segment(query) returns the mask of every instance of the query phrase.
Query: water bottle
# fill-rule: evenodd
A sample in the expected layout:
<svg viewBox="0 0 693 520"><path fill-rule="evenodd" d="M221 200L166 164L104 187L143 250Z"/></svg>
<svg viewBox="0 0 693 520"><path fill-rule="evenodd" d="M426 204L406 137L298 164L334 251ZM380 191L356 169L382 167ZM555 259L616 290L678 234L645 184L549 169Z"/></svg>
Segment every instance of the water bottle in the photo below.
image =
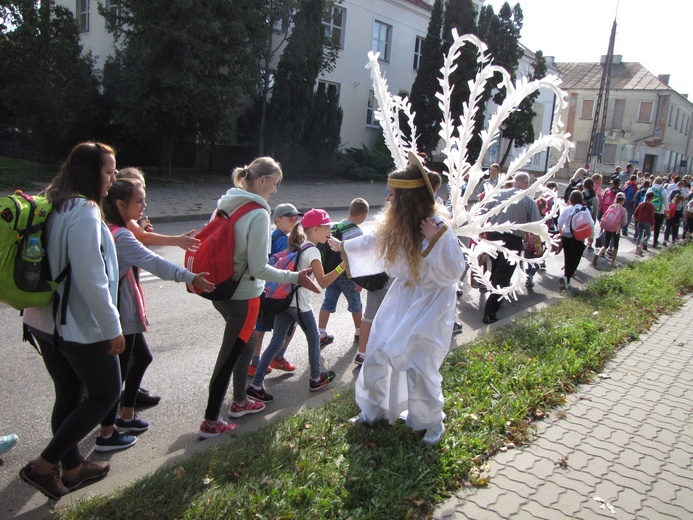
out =
<svg viewBox="0 0 693 520"><path fill-rule="evenodd" d="M42 265L41 263L43 256L42 250L37 237L31 237L23 252L22 257L23 262L21 279L22 283L20 289L31 292L38 290L40 285L42 272Z"/></svg>

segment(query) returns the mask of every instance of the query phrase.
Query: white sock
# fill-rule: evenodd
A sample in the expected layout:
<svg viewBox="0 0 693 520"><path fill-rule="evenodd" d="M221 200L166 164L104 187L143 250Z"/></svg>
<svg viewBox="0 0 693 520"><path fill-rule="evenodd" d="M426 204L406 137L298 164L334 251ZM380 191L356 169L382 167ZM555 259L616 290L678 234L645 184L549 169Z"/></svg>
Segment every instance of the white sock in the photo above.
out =
<svg viewBox="0 0 693 520"><path fill-rule="evenodd" d="M319 332L321 337L322 338L326 337L326 328L319 328Z"/></svg>
<svg viewBox="0 0 693 520"><path fill-rule="evenodd" d="M360 328L355 328L355 335L358 335L356 336L360 335Z"/></svg>

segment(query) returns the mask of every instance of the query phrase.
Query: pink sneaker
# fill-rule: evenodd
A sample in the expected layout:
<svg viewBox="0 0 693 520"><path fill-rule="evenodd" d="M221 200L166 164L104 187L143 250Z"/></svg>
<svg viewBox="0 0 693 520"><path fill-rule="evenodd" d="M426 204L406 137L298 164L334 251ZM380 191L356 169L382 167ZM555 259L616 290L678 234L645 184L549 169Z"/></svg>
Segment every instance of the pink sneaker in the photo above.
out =
<svg viewBox="0 0 693 520"><path fill-rule="evenodd" d="M204 419L202 423L198 432L198 436L203 439L211 438L223 433L227 433L237 428L239 426L234 423L226 423L223 419L218 419L215 425L211 425Z"/></svg>
<svg viewBox="0 0 693 520"><path fill-rule="evenodd" d="M245 415L257 413L261 412L267 407L264 403L257 401L247 399L245 403L241 405L236 404L238 403L232 401L228 414L232 418L239 418Z"/></svg>
<svg viewBox="0 0 693 520"><path fill-rule="evenodd" d="M296 366L290 362L285 358L281 360L277 360L276 358L273 358L269 366L271 368L287 372L292 372L296 370Z"/></svg>

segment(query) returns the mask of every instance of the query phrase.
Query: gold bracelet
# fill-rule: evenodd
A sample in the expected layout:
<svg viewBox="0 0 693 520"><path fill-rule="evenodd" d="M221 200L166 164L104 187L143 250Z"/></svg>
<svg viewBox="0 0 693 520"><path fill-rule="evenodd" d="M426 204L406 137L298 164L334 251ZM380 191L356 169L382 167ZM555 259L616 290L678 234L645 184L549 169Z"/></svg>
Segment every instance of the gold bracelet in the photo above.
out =
<svg viewBox="0 0 693 520"><path fill-rule="evenodd" d="M341 275L342 274L345 272L344 268L342 268L339 264L335 269L336 272Z"/></svg>

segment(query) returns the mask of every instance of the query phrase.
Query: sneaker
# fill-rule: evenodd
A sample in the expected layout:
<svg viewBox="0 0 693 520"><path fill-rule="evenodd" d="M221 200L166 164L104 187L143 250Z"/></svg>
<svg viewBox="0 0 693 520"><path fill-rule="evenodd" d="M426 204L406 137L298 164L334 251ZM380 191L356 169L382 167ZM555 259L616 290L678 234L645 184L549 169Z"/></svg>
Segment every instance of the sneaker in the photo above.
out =
<svg viewBox="0 0 693 520"><path fill-rule="evenodd" d="M63 475L62 480L63 485L70 491L73 491L88 483L102 479L108 474L110 467L108 463L101 465L83 459L81 470L74 476L70 477Z"/></svg>
<svg viewBox="0 0 693 520"><path fill-rule="evenodd" d="M600 258L600 255L596 254L595 254L593 259L592 261L592 265L595 267L597 267L599 258Z"/></svg>
<svg viewBox="0 0 693 520"><path fill-rule="evenodd" d="M273 401L273 396L265 391L264 386L261 390L256 390L252 385L248 385L246 392L247 396L255 401L258 401L264 403L268 403Z"/></svg>
<svg viewBox="0 0 693 520"><path fill-rule="evenodd" d="M352 417L347 420L348 425L353 425L362 424L366 425L369 424L365 422L362 418L360 414L359 415Z"/></svg>
<svg viewBox="0 0 693 520"><path fill-rule="evenodd" d="M354 342L357 343L359 342L360 336L359 334L354 334Z"/></svg>
<svg viewBox="0 0 693 520"><path fill-rule="evenodd" d="M587 251L590 252L594 252L594 249L591 245L587 247Z"/></svg>
<svg viewBox="0 0 693 520"><path fill-rule="evenodd" d="M325 336L321 336L320 341L320 347L323 347L333 343L334 339L333 335L326 334Z"/></svg>
<svg viewBox="0 0 693 520"><path fill-rule="evenodd" d="M22 480L53 500L58 500L63 496L69 493L69 490L65 488L60 478L59 466L56 465L49 473L43 474L36 472L33 460L20 470L19 475Z"/></svg>
<svg viewBox="0 0 693 520"><path fill-rule="evenodd" d="M277 360L276 358L273 358L269 366L271 368L287 372L292 372L296 370L296 365L291 363L285 358L281 360Z"/></svg>
<svg viewBox="0 0 693 520"><path fill-rule="evenodd" d="M309 387L312 392L318 391L333 381L336 375L334 371L329 371L327 372L321 372L319 379L316 381L310 378Z"/></svg>
<svg viewBox="0 0 693 520"><path fill-rule="evenodd" d="M215 425L211 425L204 419L202 423L198 432L198 436L203 439L206 439L218 436L218 435L223 433L227 433L237 428L239 426L234 423L228 423L221 419L218 419Z"/></svg>
<svg viewBox="0 0 693 520"><path fill-rule="evenodd" d="M248 374L249 377L254 377L256 373L257 369L257 367L251 364L249 367ZM269 365L267 369L266 374L267 375L272 372L272 368L271 364Z"/></svg>
<svg viewBox="0 0 693 520"><path fill-rule="evenodd" d="M0 455L5 453L12 449L18 440L20 438L15 434L12 434L0 437Z"/></svg>
<svg viewBox="0 0 693 520"><path fill-rule="evenodd" d="M498 320L497 316L495 314L493 315L487 315L483 316L482 321L485 324L491 324L497 322Z"/></svg>
<svg viewBox="0 0 693 520"><path fill-rule="evenodd" d="M663 247L667 247L668 246L668 242L667 241L663 241L662 244Z"/></svg>
<svg viewBox="0 0 693 520"><path fill-rule="evenodd" d="M105 452L121 450L129 448L137 442L137 437L127 434L122 434L116 430L114 430L111 436L107 438L99 436L96 439L94 450L98 452Z"/></svg>
<svg viewBox="0 0 693 520"><path fill-rule="evenodd" d="M525 287L528 288L532 288L536 285L531 277L528 277L525 283Z"/></svg>
<svg viewBox="0 0 693 520"><path fill-rule="evenodd" d="M245 415L253 414L261 412L267 407L264 403L250 399L247 399L244 404L240 405L232 401L228 414L232 418L239 418Z"/></svg>
<svg viewBox="0 0 693 520"><path fill-rule="evenodd" d="M567 278L564 276L563 276L559 278L559 286L561 291L565 291L567 286ZM595 255L595 258L597 258L597 255Z"/></svg>
<svg viewBox="0 0 693 520"><path fill-rule="evenodd" d="M463 328L462 324L458 322L455 322L453 326L452 333L454 335L458 334L462 332Z"/></svg>
<svg viewBox="0 0 693 520"><path fill-rule="evenodd" d="M358 365L362 365L364 361L364 355L361 353L357 353L354 359L354 364Z"/></svg>
<svg viewBox="0 0 693 520"><path fill-rule="evenodd" d="M428 429L425 434L423 438L423 442L428 445L435 445L439 443L445 433L445 429L444 424L441 423L439 427L435 428Z"/></svg>
<svg viewBox="0 0 693 520"><path fill-rule="evenodd" d="M121 418L120 417L116 418L115 425L116 430L121 433L141 433L147 431L149 427L149 423L146 421L141 419L135 414L132 420L128 421Z"/></svg>
<svg viewBox="0 0 693 520"><path fill-rule="evenodd" d="M140 407L147 407L154 406L158 405L161 400L161 397L156 395L151 394L150 391L142 388L141 387L138 391L136 398L135 406Z"/></svg>
<svg viewBox="0 0 693 520"><path fill-rule="evenodd" d="M644 247L643 245L643 250L646 251L648 251L648 247L645 245Z"/></svg>

